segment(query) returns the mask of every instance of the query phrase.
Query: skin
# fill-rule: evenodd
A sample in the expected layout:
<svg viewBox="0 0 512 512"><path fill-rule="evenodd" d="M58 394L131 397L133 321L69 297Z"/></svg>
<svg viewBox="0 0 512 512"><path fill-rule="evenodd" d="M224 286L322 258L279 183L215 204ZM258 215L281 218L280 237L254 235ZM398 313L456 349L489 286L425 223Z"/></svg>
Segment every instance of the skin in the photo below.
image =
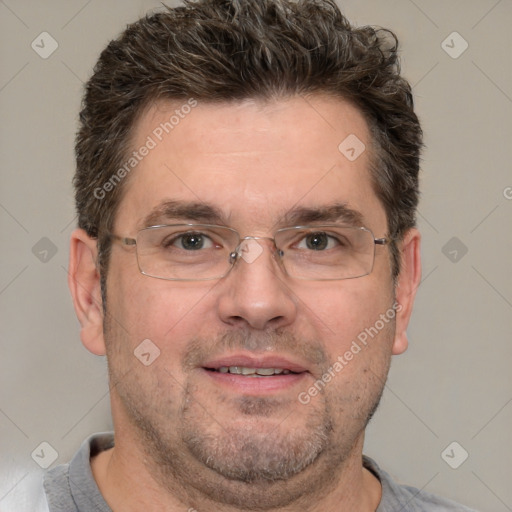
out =
<svg viewBox="0 0 512 512"><path fill-rule="evenodd" d="M373 272L361 278L338 281L308 281L292 279L283 272L270 242L260 241L263 251L251 264L240 259L228 275L215 281L175 282L146 277L139 272L133 246L113 245L107 281L107 317L102 312L96 245L82 230L75 230L71 238L70 285L85 347L95 354L108 356L116 446L92 459L93 475L112 510L183 510L362 511L376 510L381 497L380 482L362 466L364 429L379 400L393 355L407 350L407 327L420 274L420 234L412 228L400 243L402 267L397 286L393 285L389 247L377 245ZM361 214L365 226L378 237L387 236L387 216L372 187L368 170L370 141L368 127L360 112L345 101L318 96L261 102L253 101L224 104L199 104L140 163L129 176L116 217L114 233L134 238L148 213L163 201L176 200L207 203L221 210L225 224L245 235L269 237L282 225L283 214L297 206L319 208L341 201ZM291 384L271 389L245 388L216 380L201 366L208 360L234 354L262 357L280 355L308 370ZM350 346L353 341L396 302L401 305L395 316L306 406L298 400L299 393L307 391ZM148 108L134 128L133 147L137 149L160 123L168 119L176 104L159 103ZM352 163L338 151L339 143L353 133L369 148ZM149 367L141 364L132 351L147 338L160 348L160 355ZM162 222L192 222L188 218Z"/></svg>

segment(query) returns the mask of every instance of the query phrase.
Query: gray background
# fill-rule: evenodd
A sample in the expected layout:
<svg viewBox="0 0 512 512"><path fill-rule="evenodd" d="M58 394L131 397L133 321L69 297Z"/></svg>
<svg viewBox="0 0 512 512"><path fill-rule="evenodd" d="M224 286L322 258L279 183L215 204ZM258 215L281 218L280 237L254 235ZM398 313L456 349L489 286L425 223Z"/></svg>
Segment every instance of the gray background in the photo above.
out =
<svg viewBox="0 0 512 512"><path fill-rule="evenodd" d="M512 0L495 0L352 0L339 3L347 16L355 23L392 27L402 42L403 71L414 87L418 111L426 134L419 222L423 235L423 280L409 331L411 344L405 355L395 358L381 407L369 428L365 451L398 479L455 499L481 510L499 512L512 511L511 460L512 387L510 365L512 358L512 274L510 270L512 202L511 141L512 88L511 57ZM53 465L67 461L89 433L111 428L105 360L91 355L82 347L66 281L69 235L75 224L71 182L74 167L73 142L82 88L101 49L126 25L160 3L147 0L70 1L0 0L0 106L2 117L0 144L1 165L0 220L2 237L0 275L0 444L0 511L23 510L27 486L44 472L37 463L51 463L51 449L39 443L48 442L59 454ZM30 45L45 30L59 43L56 51L44 60ZM465 449L470 455L457 469L450 468L461 463ZM45 39L44 52L50 48L49 39ZM460 445L447 449L454 440Z"/></svg>

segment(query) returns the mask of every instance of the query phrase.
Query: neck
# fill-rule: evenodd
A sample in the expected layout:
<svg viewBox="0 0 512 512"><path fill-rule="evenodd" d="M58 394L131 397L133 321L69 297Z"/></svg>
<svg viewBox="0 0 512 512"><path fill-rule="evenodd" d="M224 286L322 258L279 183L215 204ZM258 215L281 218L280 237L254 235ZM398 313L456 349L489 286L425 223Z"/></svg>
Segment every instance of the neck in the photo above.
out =
<svg viewBox="0 0 512 512"><path fill-rule="evenodd" d="M212 499L205 493L198 491L197 480L202 480L200 472L196 480L182 479L177 476L173 481L166 480L164 486L155 469L156 462L149 460L141 444L141 439L127 431L117 429L116 444L114 448L99 454L91 461L93 475L104 498L113 511L122 510L128 512L143 510L163 510L171 512L214 510L221 512L238 512L250 510L246 507L241 508ZM257 509L272 512L336 512L342 511L359 512L375 511L381 499L381 485L377 478L362 466L362 450L364 434L362 434L347 459L336 468L331 468L314 493L298 496L282 506ZM250 493L265 493L286 492L289 482L279 482L262 484L240 484ZM321 461L316 461L301 474L296 477L314 477L321 465ZM203 466L202 473L209 479L211 470ZM232 486L232 482L224 481L226 488ZM222 481L216 480L215 485L222 485Z"/></svg>

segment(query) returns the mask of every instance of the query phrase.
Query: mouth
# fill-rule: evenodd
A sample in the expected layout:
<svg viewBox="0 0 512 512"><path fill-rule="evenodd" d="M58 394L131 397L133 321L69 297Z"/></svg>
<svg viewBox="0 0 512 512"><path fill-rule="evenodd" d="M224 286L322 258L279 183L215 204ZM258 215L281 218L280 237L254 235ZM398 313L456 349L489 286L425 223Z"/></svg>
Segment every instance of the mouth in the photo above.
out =
<svg viewBox="0 0 512 512"><path fill-rule="evenodd" d="M284 391L293 387L310 373L304 365L289 358L270 355L236 354L219 358L205 363L202 368L206 375L216 384L239 394L259 395Z"/></svg>
<svg viewBox="0 0 512 512"><path fill-rule="evenodd" d="M217 372L223 374L228 374L240 375L248 377L267 377L277 375L282 375L297 374L302 372L294 372L286 368L258 368L242 366L223 366L216 368L205 368L206 370L211 371Z"/></svg>

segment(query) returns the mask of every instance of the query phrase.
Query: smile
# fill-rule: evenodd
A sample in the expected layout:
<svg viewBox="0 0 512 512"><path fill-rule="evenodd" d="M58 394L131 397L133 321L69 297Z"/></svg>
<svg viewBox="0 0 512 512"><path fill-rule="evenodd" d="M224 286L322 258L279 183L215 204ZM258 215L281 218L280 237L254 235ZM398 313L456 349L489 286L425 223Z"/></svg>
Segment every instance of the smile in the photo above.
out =
<svg viewBox="0 0 512 512"><path fill-rule="evenodd" d="M255 368L240 366L224 366L211 370L223 373L227 373L246 376L253 377L261 377L277 375L281 374L286 375L292 373L296 373L288 369L278 368Z"/></svg>

